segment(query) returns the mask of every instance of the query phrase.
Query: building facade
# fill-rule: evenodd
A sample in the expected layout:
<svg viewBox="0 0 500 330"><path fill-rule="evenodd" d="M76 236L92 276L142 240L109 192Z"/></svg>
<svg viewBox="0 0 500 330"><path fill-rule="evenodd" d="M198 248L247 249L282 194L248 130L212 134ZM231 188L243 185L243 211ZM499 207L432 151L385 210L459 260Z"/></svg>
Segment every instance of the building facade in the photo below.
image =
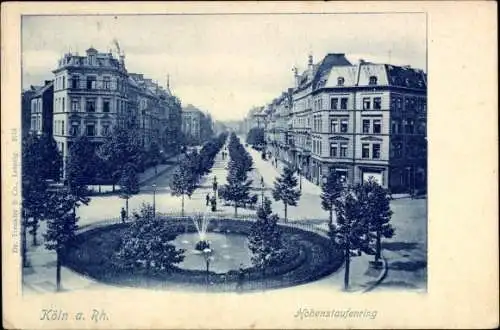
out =
<svg viewBox="0 0 500 330"><path fill-rule="evenodd" d="M117 59L110 53L99 53L95 48L89 48L84 57L73 54L65 54L59 61L58 67L54 70L53 135L65 160L72 144L79 136L86 135L95 146L101 144L114 126L125 127L128 104L128 77L124 62L124 55Z"/></svg>
<svg viewBox="0 0 500 330"><path fill-rule="evenodd" d="M427 156L426 122L427 78L423 71L405 66L401 67L387 64L376 64L363 61L352 65L343 54L328 54L321 62L314 64L310 56L307 69L301 75L295 70L296 84L291 93L291 108L287 111L283 104L283 95L270 104L271 109L267 113L266 137L273 155L299 171L304 177L319 185L330 171L334 171L349 184L358 183L371 177L394 192L403 192L426 188ZM284 122L288 122L288 128L283 130Z"/></svg>
<svg viewBox="0 0 500 330"><path fill-rule="evenodd" d="M41 87L32 95L30 104L31 108L31 120L30 131L35 134L40 135L44 134L50 136L52 135L53 115L53 106L54 90L53 81L45 81L45 85Z"/></svg>
<svg viewBox="0 0 500 330"><path fill-rule="evenodd" d="M190 104L182 109L182 131L189 144L200 144L207 140L213 136L213 122L211 116L202 112L201 110Z"/></svg>
<svg viewBox="0 0 500 330"><path fill-rule="evenodd" d="M168 85L164 88L141 74L127 73L123 55L118 54L117 58L111 53L101 53L91 47L86 51L85 56L68 53L59 60L58 67L53 71L54 79L51 88L53 96L52 106L53 110L52 134L65 161L74 140L81 136L86 136L96 146L102 144L115 127L125 128L136 132L146 151L153 143L157 143L161 150L167 154L178 152L181 136L181 103L172 93ZM39 104L40 100L33 99L33 123L38 130ZM49 90L44 90L43 95L48 95Z"/></svg>

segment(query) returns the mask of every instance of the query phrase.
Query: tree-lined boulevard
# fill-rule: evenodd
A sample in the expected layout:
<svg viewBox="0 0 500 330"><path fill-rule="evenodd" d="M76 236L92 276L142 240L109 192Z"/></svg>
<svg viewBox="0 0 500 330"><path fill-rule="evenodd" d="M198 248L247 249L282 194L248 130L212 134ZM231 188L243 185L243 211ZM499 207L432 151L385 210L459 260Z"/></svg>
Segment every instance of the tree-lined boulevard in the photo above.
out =
<svg viewBox="0 0 500 330"><path fill-rule="evenodd" d="M139 212L144 204L154 205L154 212L166 214L193 214L198 212L211 213L216 216L251 216L257 220L250 243L256 266L272 265L273 256L278 256L283 248L275 238L280 236L271 222L307 224L325 232L342 251L346 262L343 271L307 285L323 285L335 282L340 287L361 288L374 279L364 274L370 269L383 269L385 265L380 256L390 255L389 269L392 261L397 266L394 271L389 270L386 279L379 285L413 287L420 290L425 283L425 256L426 252L425 235L425 217L409 224L407 220L408 214L425 212L425 200L389 200L386 192L373 181L353 187L344 187L333 174L324 183L322 189L304 180L299 190L297 173L289 169L274 166L249 147L244 147L236 135L222 135L207 143L200 150L188 153L178 166L161 173L139 189L137 177L131 165L123 166L119 180L121 184L117 195L95 196L78 195L86 186L77 179L73 179L69 189L59 189L56 194L47 188L49 194L60 207L51 212L40 212L36 227L30 225L33 221L32 213L27 213L26 229L39 228L37 237L43 236L45 248L64 254L64 246L76 233L76 224L83 227L108 219L118 218L122 207L128 206L130 213ZM26 266L35 267L39 261L35 260L44 246L27 244ZM406 271L405 266L409 269L419 268L410 283L405 283L398 274ZM207 194L212 199L217 194L215 211L206 205ZM31 278L26 267L25 284ZM56 267L57 279L61 278L60 267ZM406 235L409 230L423 235ZM29 212L35 212L37 208L32 206ZM214 191L214 181L219 186ZM341 272L343 276L342 281L338 281ZM127 221L135 221L129 216ZM62 283L65 283L63 270Z"/></svg>

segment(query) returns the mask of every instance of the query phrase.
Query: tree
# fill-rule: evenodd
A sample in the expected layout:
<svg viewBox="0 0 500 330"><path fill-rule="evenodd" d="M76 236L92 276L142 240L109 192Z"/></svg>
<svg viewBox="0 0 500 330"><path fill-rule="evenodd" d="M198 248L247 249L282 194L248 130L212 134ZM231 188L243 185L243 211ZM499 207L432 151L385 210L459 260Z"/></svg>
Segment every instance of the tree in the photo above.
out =
<svg viewBox="0 0 500 330"><path fill-rule="evenodd" d="M50 211L48 214L47 230L45 235L45 247L49 250L55 250L57 258L56 265L56 281L57 291L60 291L61 287L61 263L64 258L69 245L74 238L78 227L77 224L78 219L75 214L74 209L79 206L78 200L68 190L59 190L53 193L49 201Z"/></svg>
<svg viewBox="0 0 500 330"><path fill-rule="evenodd" d="M326 183L323 183L322 187L321 202L322 208L327 211L329 211L329 223L332 224L333 222L333 213L335 206L336 201L341 195L344 188L340 178L336 175L335 171L331 171L328 176Z"/></svg>
<svg viewBox="0 0 500 330"><path fill-rule="evenodd" d="M139 173L143 168L144 156L145 151L144 151L137 133L133 130L128 130L124 128L115 127L110 135L100 147L97 152L98 156L107 162L111 170L113 182L115 183L120 179L123 168L127 163L133 164Z"/></svg>
<svg viewBox="0 0 500 330"><path fill-rule="evenodd" d="M120 186L120 197L126 200L126 213L128 218L129 212L129 206L128 202L130 197L135 194L139 193L139 183L135 167L134 168L133 164L127 163L123 169L121 177L118 183Z"/></svg>
<svg viewBox="0 0 500 330"><path fill-rule="evenodd" d="M224 187L223 191L224 195L222 196L225 200L234 202L235 216L237 216L237 211L239 204L249 200L250 197L249 194L252 182L252 180L247 180L246 175L240 175L241 171L238 168L239 164L235 162L230 162L229 167L229 171L227 178L227 183Z"/></svg>
<svg viewBox="0 0 500 330"><path fill-rule="evenodd" d="M96 165L96 156L94 147L88 139L87 137L83 136L76 140L70 148L66 170L67 174L67 185L69 192L77 201L87 205L90 200L87 185L95 179L97 171ZM75 215L76 217L76 207L74 210Z"/></svg>
<svg viewBox="0 0 500 330"><path fill-rule="evenodd" d="M155 142L154 141L149 145L148 156L150 165L155 167L155 174L157 174L157 167L160 163L162 154L159 145Z"/></svg>
<svg viewBox="0 0 500 330"><path fill-rule="evenodd" d="M43 158L41 150L41 140L36 136L32 135L28 135L23 139L22 152L22 204L21 241L21 246L23 266L28 266L26 253L27 245L26 238L28 229L33 236L33 245L37 244L36 238L37 230L39 226L39 220L43 218L46 210L45 203L47 199L47 193L48 185L44 176L44 167Z"/></svg>
<svg viewBox="0 0 500 330"><path fill-rule="evenodd" d="M280 177L275 179L273 192L272 190L273 198L277 201L283 201L284 207L285 219L285 223L287 220L287 206L296 206L299 199L302 193L297 189L297 179L294 174L294 171L290 167L286 167Z"/></svg>
<svg viewBox="0 0 500 330"><path fill-rule="evenodd" d="M171 270L174 264L182 262L184 258L184 250L175 248L170 242L175 239L176 234L166 226L166 222L155 217L153 207L148 204L143 204L140 213L134 214L135 219L124 234L118 251L115 256L114 260L118 267L133 271L144 271L148 274L153 273L161 273Z"/></svg>
<svg viewBox="0 0 500 330"><path fill-rule="evenodd" d="M41 174L44 179L48 179L56 181L60 181L63 162L62 156L58 149L57 144L52 136L45 134L41 136L39 150L41 159L41 163L44 166L40 166Z"/></svg>
<svg viewBox="0 0 500 330"><path fill-rule="evenodd" d="M283 249L281 237L282 233L277 223L279 218L276 214L272 214L271 206L271 202L267 197L262 206L257 209L257 221L252 226L248 239L248 246L253 255L251 259L253 264L261 269L264 275L266 268L278 262L283 257Z"/></svg>
<svg viewBox="0 0 500 330"><path fill-rule="evenodd" d="M246 141L248 144L255 145L260 145L265 143L265 139L264 130L263 128L256 127L252 127L248 132Z"/></svg>
<svg viewBox="0 0 500 330"><path fill-rule="evenodd" d="M345 262L344 286L347 291L349 285L349 277L351 256L361 255L362 251L366 251L369 241L367 227L362 217L362 205L355 195L353 191L346 191L343 196L335 201L335 209L337 216L337 224L330 223L330 229L329 234L334 244L342 250Z"/></svg>
<svg viewBox="0 0 500 330"><path fill-rule="evenodd" d="M191 197L191 196L195 189L195 183L193 174L186 159L184 159L180 166L174 174L173 179L170 184L171 192L173 196L182 196L182 203L181 214L184 215L184 200L185 196Z"/></svg>
<svg viewBox="0 0 500 330"><path fill-rule="evenodd" d="M375 240L375 263L379 262L381 255L381 241L382 237L387 238L392 238L395 232L394 229L390 223L391 217L393 213L390 208L390 196L387 189L385 189L377 183L374 179L370 178L369 180L357 185L355 188L356 193L363 206L362 213L363 220L368 224L371 235L371 238Z"/></svg>

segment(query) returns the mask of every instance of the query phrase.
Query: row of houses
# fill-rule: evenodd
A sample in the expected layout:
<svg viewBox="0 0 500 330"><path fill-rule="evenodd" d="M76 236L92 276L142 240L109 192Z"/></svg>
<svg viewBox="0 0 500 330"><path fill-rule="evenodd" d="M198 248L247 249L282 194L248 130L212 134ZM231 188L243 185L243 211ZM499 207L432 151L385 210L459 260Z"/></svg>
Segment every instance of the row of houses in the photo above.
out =
<svg viewBox="0 0 500 330"><path fill-rule="evenodd" d="M372 63L362 60L355 64L351 63L344 54L330 53L317 63L309 56L307 69L300 73L294 68L295 85L287 89L267 105L251 109L245 121L246 130L252 127L263 127L265 131L267 151L273 157L296 169L302 176L319 185L330 171L335 171L344 181L353 184L372 177L393 192L407 192L425 189L427 180L427 75L421 70L405 66Z"/></svg>
<svg viewBox="0 0 500 330"><path fill-rule="evenodd" d="M184 140L201 142L210 136L212 121L209 115L200 112L196 121L191 120L193 111L191 104L187 110L182 112L181 101L172 93L168 82L166 88L141 74L127 72L124 61L125 56L119 53L116 57L110 52L102 53L91 47L86 52L84 56L72 53L64 54L53 71L54 79L46 81L43 86L33 86L28 90L23 92L23 107L29 106L29 124L23 125L23 130L39 134L43 133L53 136L65 160L74 140L83 135L87 136L91 142L97 145L102 143L114 127L120 127L137 131L144 149L148 149L151 144L155 143L166 153L177 153ZM23 108L23 120L27 121L26 114L27 110Z"/></svg>

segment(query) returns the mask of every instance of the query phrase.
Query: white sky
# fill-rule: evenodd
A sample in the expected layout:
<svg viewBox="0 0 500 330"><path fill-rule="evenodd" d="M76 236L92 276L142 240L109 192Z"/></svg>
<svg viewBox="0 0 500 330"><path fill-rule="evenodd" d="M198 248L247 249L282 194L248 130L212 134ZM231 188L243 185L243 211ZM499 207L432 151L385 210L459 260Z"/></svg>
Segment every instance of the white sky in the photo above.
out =
<svg viewBox="0 0 500 330"><path fill-rule="evenodd" d="M212 114L215 119L226 120L243 118L252 106L264 105L293 85L293 75L291 69L295 64L301 72L306 67L308 54L312 53L316 63L327 53L345 53L350 62L356 62L361 58L370 61L412 66L426 71L426 22L424 14L327 14L303 15L209 15L87 16L23 16L22 33L23 87L42 84L43 80L52 78L51 70L55 68L58 60L67 50L78 51L81 55L91 45L100 51L108 51L112 46L113 37L117 39L126 55L126 67L129 72L141 73L165 86L169 74L172 89L184 105L190 103Z"/></svg>

